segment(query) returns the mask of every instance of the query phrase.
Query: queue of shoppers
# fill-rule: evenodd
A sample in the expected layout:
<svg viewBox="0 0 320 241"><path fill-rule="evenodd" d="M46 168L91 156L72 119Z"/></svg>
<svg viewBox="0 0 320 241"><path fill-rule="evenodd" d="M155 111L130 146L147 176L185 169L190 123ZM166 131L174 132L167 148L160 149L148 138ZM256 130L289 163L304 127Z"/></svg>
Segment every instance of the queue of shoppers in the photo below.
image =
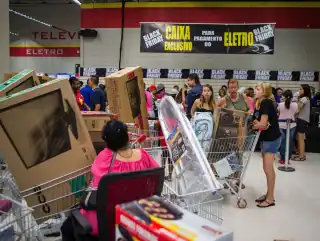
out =
<svg viewBox="0 0 320 241"><path fill-rule="evenodd" d="M267 190L264 195L256 199L257 206L261 208L271 207L275 205L274 189L275 183L275 173L273 164L277 153L280 152L280 156L279 165L285 164L285 154L289 151L289 159L296 161L306 161L305 150L305 136L308 125L310 121L310 113L311 101L317 104L317 98L311 99L310 85L301 85L300 90L293 94L291 90L284 90L281 88L274 89L269 83L259 83L254 88L250 87L246 89L240 86L239 80L231 79L217 91L219 96L214 96L214 88L210 85L201 85L200 80L197 74L191 74L187 80L187 84L182 87L176 96L177 103L182 105L185 109L186 115L190 119L194 116L196 112L209 112L213 113L216 107L238 110L248 112L251 116L250 118L253 124L253 129L262 129L260 137L261 149L263 160L263 168L266 176L267 184ZM289 150L286 150L286 131L289 131ZM289 129L287 129L287 121L290 120ZM294 147L296 142L296 152L294 156Z"/></svg>

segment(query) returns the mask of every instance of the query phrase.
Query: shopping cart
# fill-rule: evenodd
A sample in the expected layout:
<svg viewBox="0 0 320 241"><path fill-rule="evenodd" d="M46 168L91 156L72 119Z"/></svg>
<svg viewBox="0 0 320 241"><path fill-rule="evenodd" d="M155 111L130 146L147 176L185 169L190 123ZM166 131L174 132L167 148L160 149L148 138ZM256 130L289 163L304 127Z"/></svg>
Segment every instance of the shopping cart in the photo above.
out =
<svg viewBox="0 0 320 241"><path fill-rule="evenodd" d="M78 207L79 202L82 198L83 194L91 180L91 165L85 167L44 183L42 183L35 187L22 191L21 193L23 197L34 211L33 214L37 223L38 224L43 235L50 235L59 234L61 226L71 210Z"/></svg>
<svg viewBox="0 0 320 241"><path fill-rule="evenodd" d="M223 197L217 192L213 193L208 191L201 191L185 195L181 194L181 189L179 186L179 182L176 182L174 170L168 149L165 143L165 139L161 132L159 129L151 130L140 130L136 125L135 129L132 124L130 136L134 137L131 140L135 143L136 147L142 147L152 156L157 163L165 169L165 179L162 194L163 199L179 206L202 217L217 223L222 223L222 203Z"/></svg>
<svg viewBox="0 0 320 241"><path fill-rule="evenodd" d="M261 131L260 129L258 132L249 132L248 135L239 137L232 138L228 138L212 139L209 149L210 151L206 153L209 162L216 176L219 180L224 182L224 186L237 196L237 206L240 208L247 208L247 201L241 196L242 182L246 172L248 164L258 142Z"/></svg>
<svg viewBox="0 0 320 241"><path fill-rule="evenodd" d="M18 240L35 241L43 241L43 236L34 218L33 213L33 209L27 206L26 202L21 196L19 191L9 171L6 169L6 173L2 172L1 179L1 183L2 189L0 195L0 241L14 241Z"/></svg>

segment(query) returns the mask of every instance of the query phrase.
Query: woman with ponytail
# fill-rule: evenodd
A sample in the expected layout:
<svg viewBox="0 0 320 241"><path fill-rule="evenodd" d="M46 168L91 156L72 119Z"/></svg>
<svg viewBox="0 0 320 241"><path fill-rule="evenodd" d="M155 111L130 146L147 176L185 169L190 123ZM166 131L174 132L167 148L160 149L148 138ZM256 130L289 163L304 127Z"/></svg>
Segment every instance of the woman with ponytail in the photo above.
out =
<svg viewBox="0 0 320 241"><path fill-rule="evenodd" d="M289 118L291 121L290 127L289 132L290 130L289 150L287 150L289 153L289 161L292 155L294 144L294 139L296 127L296 122L295 124L296 117L298 113L298 105L297 103L292 101L293 99L293 94L291 90L286 90L283 94L285 101L286 102L283 102L279 103L278 107L279 119L279 125L282 136L280 150L280 154L281 158L280 159L279 164L283 165L285 162L286 145L287 121Z"/></svg>
<svg viewBox="0 0 320 241"><path fill-rule="evenodd" d="M253 129L263 129L260 134L262 157L263 155L263 168L266 176L267 182L267 192L256 200L258 208L265 208L275 206L274 192L275 186L275 179L274 162L275 154L277 153L281 143L281 133L279 128L279 124L277 116L277 112L274 103L275 99L272 93L272 86L268 83L262 82L257 85L255 89L255 93L256 103L255 109L253 117Z"/></svg>

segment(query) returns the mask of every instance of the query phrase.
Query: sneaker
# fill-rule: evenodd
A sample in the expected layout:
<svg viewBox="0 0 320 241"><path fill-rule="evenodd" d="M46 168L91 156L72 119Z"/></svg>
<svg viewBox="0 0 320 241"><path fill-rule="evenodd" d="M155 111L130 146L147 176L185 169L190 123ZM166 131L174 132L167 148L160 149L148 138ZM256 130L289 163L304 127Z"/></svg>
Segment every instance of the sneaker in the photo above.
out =
<svg viewBox="0 0 320 241"><path fill-rule="evenodd" d="M279 160L279 164L282 165L286 164L285 163L285 161L283 160Z"/></svg>

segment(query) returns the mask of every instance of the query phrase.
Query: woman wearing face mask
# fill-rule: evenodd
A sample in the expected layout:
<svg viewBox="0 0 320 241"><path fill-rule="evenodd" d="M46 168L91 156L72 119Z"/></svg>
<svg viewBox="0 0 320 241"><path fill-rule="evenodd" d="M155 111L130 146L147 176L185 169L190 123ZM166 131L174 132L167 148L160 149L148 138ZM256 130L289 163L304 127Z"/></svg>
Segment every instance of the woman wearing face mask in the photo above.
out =
<svg viewBox="0 0 320 241"><path fill-rule="evenodd" d="M196 99L192 107L191 111L191 115L194 116L195 113L198 112L210 112L212 115L215 107L215 103L214 98L212 85L207 84L203 86L203 89L201 97L198 99Z"/></svg>
<svg viewBox="0 0 320 241"><path fill-rule="evenodd" d="M263 129L260 136L261 142L261 147L263 159L263 168L266 176L267 182L267 190L266 194L256 199L257 204L258 207L263 208L270 207L275 205L274 192L275 182L274 159L275 155L280 147L281 139L281 132L280 132L276 108L275 109L274 103L275 99L272 93L272 86L268 83L261 83L256 86L255 93L256 102L254 114L253 129Z"/></svg>

